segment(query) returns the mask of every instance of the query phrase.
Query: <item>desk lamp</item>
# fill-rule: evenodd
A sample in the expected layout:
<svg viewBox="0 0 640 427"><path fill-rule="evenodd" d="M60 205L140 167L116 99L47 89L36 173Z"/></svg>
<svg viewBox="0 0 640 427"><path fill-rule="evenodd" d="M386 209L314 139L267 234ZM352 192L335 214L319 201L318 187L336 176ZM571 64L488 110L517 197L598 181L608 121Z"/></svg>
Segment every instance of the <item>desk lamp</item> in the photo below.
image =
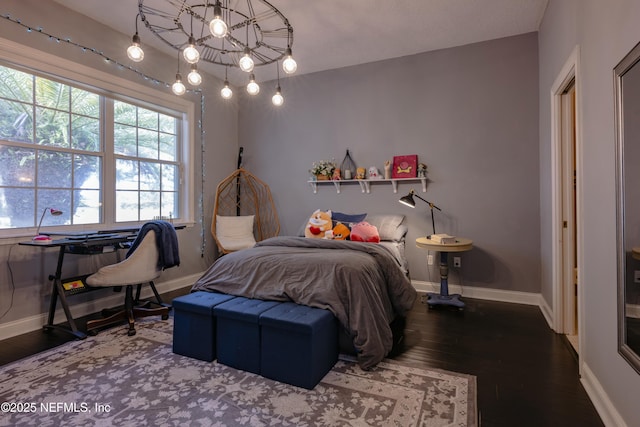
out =
<svg viewBox="0 0 640 427"><path fill-rule="evenodd" d="M64 212L53 208L46 207L43 211L39 223L36 234L38 234L31 240L36 243L50 243L51 241L50 236L40 234L40 229L45 215L48 210L52 216L59 216Z"/></svg>
<svg viewBox="0 0 640 427"><path fill-rule="evenodd" d="M413 188L409 193L409 194L399 199L399 202L403 204L412 208L415 208L415 203L414 196L428 204L430 208L433 232L434 235L435 233L434 208L440 211L442 210L431 202L430 202L416 194Z"/></svg>

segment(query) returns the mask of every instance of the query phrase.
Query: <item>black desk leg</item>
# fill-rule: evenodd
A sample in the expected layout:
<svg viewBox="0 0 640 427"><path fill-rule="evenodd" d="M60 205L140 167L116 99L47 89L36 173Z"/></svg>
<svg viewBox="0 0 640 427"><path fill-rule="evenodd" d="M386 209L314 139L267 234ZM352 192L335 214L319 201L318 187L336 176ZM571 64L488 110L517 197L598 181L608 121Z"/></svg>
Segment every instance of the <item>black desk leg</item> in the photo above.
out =
<svg viewBox="0 0 640 427"><path fill-rule="evenodd" d="M84 339L88 336L84 333L79 331L72 316L68 303L65 296L61 281L62 269L65 251L65 247L60 245L60 249L56 271L55 275L52 279L52 291L47 324L43 327L45 331L53 329L58 329L72 334L77 338ZM59 298L69 325L69 328L59 325L54 325L54 320L58 296Z"/></svg>

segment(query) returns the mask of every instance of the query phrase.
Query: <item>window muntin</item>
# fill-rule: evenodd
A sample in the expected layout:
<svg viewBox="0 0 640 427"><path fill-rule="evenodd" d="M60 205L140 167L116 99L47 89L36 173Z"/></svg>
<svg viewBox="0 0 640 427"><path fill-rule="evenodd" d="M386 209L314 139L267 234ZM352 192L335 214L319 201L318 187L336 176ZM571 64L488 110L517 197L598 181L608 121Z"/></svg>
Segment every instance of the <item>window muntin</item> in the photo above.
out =
<svg viewBox="0 0 640 427"><path fill-rule="evenodd" d="M147 105L143 107L127 102L108 99L105 95L40 76L0 65L0 165L0 236L2 229L36 227L43 210L50 206L65 212L59 216L47 216L42 226L100 224L148 220L158 216L180 218L180 189L178 182L181 119L179 113L174 116L157 111ZM137 176L133 177L130 170L125 170L124 188L121 188L119 162L125 160L136 164ZM114 189L114 195L107 200L116 200L114 211L104 209L105 189ZM113 135L113 141L105 144L104 135ZM120 191L126 191L128 196L119 195ZM114 121L107 121L106 117L112 117Z"/></svg>

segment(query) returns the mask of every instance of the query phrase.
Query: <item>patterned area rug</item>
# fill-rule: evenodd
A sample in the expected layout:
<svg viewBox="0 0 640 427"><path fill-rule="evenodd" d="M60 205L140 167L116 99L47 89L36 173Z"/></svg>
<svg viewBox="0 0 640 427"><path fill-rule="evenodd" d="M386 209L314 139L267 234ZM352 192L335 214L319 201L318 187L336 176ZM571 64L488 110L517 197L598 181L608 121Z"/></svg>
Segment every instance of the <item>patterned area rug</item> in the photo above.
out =
<svg viewBox="0 0 640 427"><path fill-rule="evenodd" d="M313 390L302 389L231 368L221 364L204 362L172 353L172 319L165 321L145 319L137 323L137 336L128 337L123 328L117 327L81 341L76 341L0 368L0 426L32 425L37 426L376 426L473 426L477 425L475 377L451 372L411 368L387 360L370 371L363 371L352 361L342 358Z"/></svg>

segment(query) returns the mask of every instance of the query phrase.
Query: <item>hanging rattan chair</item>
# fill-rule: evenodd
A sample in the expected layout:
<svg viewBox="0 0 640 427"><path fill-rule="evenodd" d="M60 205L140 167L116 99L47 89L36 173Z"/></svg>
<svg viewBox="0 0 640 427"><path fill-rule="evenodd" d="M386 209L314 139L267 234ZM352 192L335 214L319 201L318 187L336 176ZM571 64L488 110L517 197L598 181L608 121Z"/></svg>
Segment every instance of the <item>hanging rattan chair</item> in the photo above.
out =
<svg viewBox="0 0 640 427"><path fill-rule="evenodd" d="M270 191L269 186L244 169L240 167L218 184L216 191L214 210L211 227L211 232L220 251L224 254L252 245L245 243L238 245L238 240L233 231L229 232L228 228L235 228L235 226L222 229L222 223L230 224L221 220L227 221L242 218L232 218L253 216L253 237L256 242L278 235L280 227L277 214Z"/></svg>

